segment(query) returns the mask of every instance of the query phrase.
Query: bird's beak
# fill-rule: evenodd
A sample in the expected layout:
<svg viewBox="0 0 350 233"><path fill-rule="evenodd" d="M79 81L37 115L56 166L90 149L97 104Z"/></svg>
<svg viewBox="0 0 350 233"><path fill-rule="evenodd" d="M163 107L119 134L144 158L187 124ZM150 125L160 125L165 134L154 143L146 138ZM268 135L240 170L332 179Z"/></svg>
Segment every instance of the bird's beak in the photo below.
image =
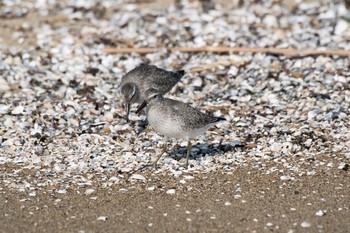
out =
<svg viewBox="0 0 350 233"><path fill-rule="evenodd" d="M142 102L142 103L138 108L136 112L137 115L141 110L147 106L147 102L145 101Z"/></svg>
<svg viewBox="0 0 350 233"><path fill-rule="evenodd" d="M126 109L126 121L129 122L129 116L130 108L130 104L128 103L125 105Z"/></svg>

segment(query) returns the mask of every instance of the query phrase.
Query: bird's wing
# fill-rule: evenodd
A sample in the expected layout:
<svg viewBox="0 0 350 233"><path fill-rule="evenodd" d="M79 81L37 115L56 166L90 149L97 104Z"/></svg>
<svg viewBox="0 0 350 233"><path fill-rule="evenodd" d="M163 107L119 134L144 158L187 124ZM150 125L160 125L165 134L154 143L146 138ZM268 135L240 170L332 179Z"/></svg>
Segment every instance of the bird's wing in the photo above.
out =
<svg viewBox="0 0 350 233"><path fill-rule="evenodd" d="M140 81L143 79L146 79L149 75L151 69L153 69L152 66L145 63L142 63L142 64L136 67L125 74L122 78L121 85L127 82L133 82L138 85L140 85Z"/></svg>
<svg viewBox="0 0 350 233"><path fill-rule="evenodd" d="M174 100L168 99L166 104L171 107L170 108L172 112L171 115L176 115L184 121L181 122L186 122L196 128L200 128L212 123L214 123L216 119L217 118L204 113L197 109L193 107L189 104Z"/></svg>
<svg viewBox="0 0 350 233"><path fill-rule="evenodd" d="M181 78L184 74L184 72L177 72L169 71L162 69L153 66L147 73L148 76L146 77L149 87L150 85L153 87L162 91L163 93L161 94L164 94L168 92Z"/></svg>

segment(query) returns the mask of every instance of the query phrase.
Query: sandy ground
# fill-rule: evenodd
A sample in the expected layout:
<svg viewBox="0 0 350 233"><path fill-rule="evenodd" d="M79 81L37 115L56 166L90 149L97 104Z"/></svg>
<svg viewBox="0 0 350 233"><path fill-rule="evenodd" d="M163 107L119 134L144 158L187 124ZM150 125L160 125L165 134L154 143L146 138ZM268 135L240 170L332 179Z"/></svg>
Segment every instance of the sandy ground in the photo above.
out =
<svg viewBox="0 0 350 233"><path fill-rule="evenodd" d="M154 173L148 173L147 182L137 181L129 182L106 189L99 187L88 187L97 190L89 195L84 194L84 188L69 188L65 194L56 193L58 187L52 187L39 191L35 197L31 197L24 193L3 189L0 198L2 217L0 218L1 232L349 232L350 227L349 190L349 174L345 171L340 171L336 174L326 173L313 176L305 176L295 180L282 181L278 175L264 175L260 170L241 167L227 175L218 174L191 174L195 179L187 180L185 184L180 184L176 178L167 176L158 176ZM15 167L2 168L1 174L9 173ZM28 172L28 181L35 178L35 172ZM177 188L174 195L165 192L172 188ZM154 186L153 192L147 189Z"/></svg>
<svg viewBox="0 0 350 233"><path fill-rule="evenodd" d="M230 174L222 174L220 170L213 174L188 174L195 177L181 184L178 179L171 176L158 175L154 172L150 172L147 176L147 182L137 181L122 183L109 188L95 187L75 187L71 185L64 194L57 193L58 187L47 187L31 197L25 192L14 191L4 187L2 180L14 171L16 167L5 165L0 165L0 182L0 232L350 232L350 192L349 171L336 169L326 172L319 171L315 176L302 176L294 180L282 180L279 174L267 174L259 169L248 167L238 167ZM11 20L0 20L0 28L4 34L2 43L12 44L9 34L22 22L29 19L22 18ZM36 180L35 171L17 174L28 177L28 181ZM87 188L92 188L97 191L89 195L84 194ZM167 194L168 189L176 188L175 194ZM28 34L28 43L30 43L32 34ZM153 192L148 189L154 187Z"/></svg>

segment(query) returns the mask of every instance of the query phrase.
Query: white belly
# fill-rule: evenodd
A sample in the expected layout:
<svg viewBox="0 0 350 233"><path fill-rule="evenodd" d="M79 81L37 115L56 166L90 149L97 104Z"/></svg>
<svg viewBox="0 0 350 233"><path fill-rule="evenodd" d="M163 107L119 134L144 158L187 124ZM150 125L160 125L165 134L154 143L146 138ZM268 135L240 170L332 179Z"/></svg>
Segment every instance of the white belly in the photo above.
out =
<svg viewBox="0 0 350 233"><path fill-rule="evenodd" d="M194 138L205 133L212 125L210 124L204 126L200 128L186 127L186 122L182 122L187 119L185 119L171 115L167 112L163 112L165 108L160 108L150 107L147 114L149 123L152 128L157 132L165 136L173 138Z"/></svg>
<svg viewBox="0 0 350 233"><path fill-rule="evenodd" d="M151 108L148 113L148 121L152 128L157 132L168 137L175 138L183 138L187 136L181 127L181 125L170 117L166 117L160 116L159 112L157 112Z"/></svg>

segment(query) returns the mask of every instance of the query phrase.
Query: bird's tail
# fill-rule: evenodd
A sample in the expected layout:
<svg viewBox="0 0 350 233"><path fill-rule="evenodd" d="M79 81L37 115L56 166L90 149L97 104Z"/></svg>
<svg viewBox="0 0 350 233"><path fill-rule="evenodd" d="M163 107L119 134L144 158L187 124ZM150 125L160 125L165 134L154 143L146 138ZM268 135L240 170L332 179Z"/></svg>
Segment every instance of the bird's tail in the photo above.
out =
<svg viewBox="0 0 350 233"><path fill-rule="evenodd" d="M176 72L180 77L184 76L185 72L184 70L180 70Z"/></svg>
<svg viewBox="0 0 350 233"><path fill-rule="evenodd" d="M226 121L226 119L222 117L218 117L214 119L213 123L217 123L222 121Z"/></svg>

